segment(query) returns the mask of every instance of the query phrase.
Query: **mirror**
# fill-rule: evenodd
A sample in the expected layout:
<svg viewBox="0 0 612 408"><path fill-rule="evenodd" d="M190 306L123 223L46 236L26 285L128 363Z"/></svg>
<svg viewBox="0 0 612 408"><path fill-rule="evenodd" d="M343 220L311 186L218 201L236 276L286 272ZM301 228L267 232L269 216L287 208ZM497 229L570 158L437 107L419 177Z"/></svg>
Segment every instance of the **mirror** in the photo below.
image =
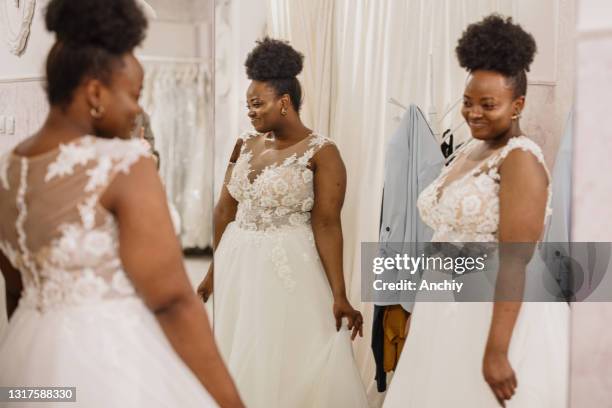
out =
<svg viewBox="0 0 612 408"><path fill-rule="evenodd" d="M246 77L244 63L248 53L264 35L286 40L305 57L303 72L298 76L303 92L302 122L317 133L331 138L338 148L347 170L347 187L342 216L342 228L344 239L343 265L348 297L352 304L363 313L367 337L352 344L371 405L380 406L383 396L376 391L369 333L374 317L372 304L360 304L361 278L360 243L379 241L381 206L389 142L412 104L419 108L442 165L453 159L455 152L472 136L461 114L463 94L468 74L458 63L454 52L458 39L469 24L495 12L512 18L535 36L539 51L531 67L526 108L521 123L523 131L542 146L548 167L552 167L573 99L573 52L574 10L571 2L543 1L535 9L532 3L524 0L511 0L480 2L358 2L346 0L302 2L272 1L217 0L215 4L216 117L215 128L215 201L219 198L226 175L226 169L237 139L242 132L252 130L245 106L248 102L246 96L250 82ZM252 316L244 308L259 307L235 295L231 300L217 298L215 303L237 308L246 316ZM232 279L257 279L247 273L241 278L237 272L216 270L214 274L231 273ZM262 253L274 253L274 247L261 246ZM304 300L303 308L310 307L313 301ZM215 295L219 298L218 283L215 277ZM221 317L215 310L216 328ZM253 259L248 270L257 270ZM217 337L224 352L223 338ZM290 307L278 303L279 308Z"/></svg>
<svg viewBox="0 0 612 408"><path fill-rule="evenodd" d="M176 230L186 255L186 264L190 279L196 287L210 263L212 240L214 115L213 21L214 11L213 1L198 1L182 0L176 1L148 0L156 16L150 20L147 36L138 56L146 71L140 104L145 112L135 132L137 137L143 137L149 141L159 162L159 171L167 192L169 204Z"/></svg>

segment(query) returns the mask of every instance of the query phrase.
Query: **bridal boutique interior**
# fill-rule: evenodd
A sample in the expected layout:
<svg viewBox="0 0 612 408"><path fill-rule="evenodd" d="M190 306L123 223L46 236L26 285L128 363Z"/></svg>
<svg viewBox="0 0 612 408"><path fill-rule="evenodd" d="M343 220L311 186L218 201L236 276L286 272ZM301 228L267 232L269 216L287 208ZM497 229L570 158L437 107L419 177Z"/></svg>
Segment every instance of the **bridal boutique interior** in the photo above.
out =
<svg viewBox="0 0 612 408"><path fill-rule="evenodd" d="M159 172L165 186L177 234L187 255L186 265L192 283L197 286L211 261L210 250L212 243L214 105L213 100L213 1L187 0L174 1L154 0L143 4L150 24L143 46L135 51L146 72L140 102L147 118L138 124L143 128L135 130L135 136L146 136L159 158ZM48 111L48 104L43 88L45 59L54 38L44 28L43 14L47 1L28 0L19 2L5 1L0 2L0 27L2 31L2 45L0 49L0 154L4 154L16 144L36 131L42 123ZM0 327L4 327L7 318L1 312Z"/></svg>
<svg viewBox="0 0 612 408"><path fill-rule="evenodd" d="M526 133L542 146L548 166L553 169L563 134L567 133L570 114L574 109L572 168L572 239L578 241L612 241L609 212L610 184L601 174L610 174L609 147L606 100L612 41L612 8L606 0L364 1L340 0L171 0L148 0L150 28L143 48L137 51L147 73L142 100L160 158L160 173L180 222L180 238L185 248L205 248L211 246L213 197L218 197L227 163L238 134L251 128L244 107L248 81L244 73L244 60L258 38L266 35L287 40L306 57L301 80L304 90L304 124L331 138L339 148L348 170L348 187L343 213L344 239L344 264L347 290L353 305L359 305L361 283L360 242L378 241L386 143L411 104L421 107L438 143L444 142L450 129L456 147L469 136L458 109L467 73L458 66L453 49L465 26L494 11L509 16L533 33L539 48L530 73L527 105L521 122ZM0 155L39 128L48 108L42 84L44 59L53 41L41 21L45 0L0 0L0 61ZM612 358L612 331L607 328L612 309L605 303L572 304L572 340L571 407L605 406L610 398L610 365L605 362ZM364 336L352 345L371 406L381 406L384 396L376 391L369 333L372 323L372 304L362 303L359 308L365 317ZM187 258L187 267L195 286L206 272L210 257ZM0 313L0 332L6 324L4 313Z"/></svg>

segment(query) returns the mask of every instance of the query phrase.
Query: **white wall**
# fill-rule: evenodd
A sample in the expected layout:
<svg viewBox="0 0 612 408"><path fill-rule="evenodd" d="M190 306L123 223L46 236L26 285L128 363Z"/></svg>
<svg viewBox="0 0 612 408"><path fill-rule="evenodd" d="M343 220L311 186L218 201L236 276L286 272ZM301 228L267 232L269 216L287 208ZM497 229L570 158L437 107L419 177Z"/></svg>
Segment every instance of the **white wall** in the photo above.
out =
<svg viewBox="0 0 612 408"><path fill-rule="evenodd" d="M608 0L580 0L578 4L578 16L577 27L580 33L586 33L598 30L610 30L612 26L612 3Z"/></svg>
<svg viewBox="0 0 612 408"><path fill-rule="evenodd" d="M212 9L208 7L209 0L146 0L148 4L152 6L158 15L159 19L166 21L194 22L203 21L212 21Z"/></svg>
<svg viewBox="0 0 612 408"><path fill-rule="evenodd" d="M536 82L554 82L557 77L557 65L559 22L559 10L563 5L560 0L515 0L513 3L513 16L516 21L520 23L522 27L532 34L536 40L538 47L537 53L529 73L530 80Z"/></svg>
<svg viewBox="0 0 612 408"><path fill-rule="evenodd" d="M0 53L0 116L15 117L15 131L14 135L0 134L0 154L37 130L48 112L48 106L43 88L44 66L47 54L54 41L54 36L46 31L44 23L44 12L47 0L38 0L36 6L26 51L19 57L10 53L1 33ZM206 57L211 55L210 36L207 32L211 24L201 20L211 15L206 6L207 2L191 0L157 0L148 2L156 8L158 19L150 21L148 32L142 47L136 51L138 55L176 57ZM18 16L16 8L10 15L14 18ZM11 10L12 2L3 0Z"/></svg>
<svg viewBox="0 0 612 408"><path fill-rule="evenodd" d="M199 51L198 47L199 43L196 37L197 31L195 24L175 21L151 21L148 28L147 36L144 41L141 48L137 50L138 55L153 56L176 57L180 58L193 57L198 56Z"/></svg>
<svg viewBox="0 0 612 408"><path fill-rule="evenodd" d="M210 16L206 6L207 1L183 0L149 0L150 4L157 9L158 19L150 21L147 36L139 53L146 55L180 57L189 57L198 56L204 52L209 52L211 48L207 45L201 50L201 43L196 37L196 32L198 25ZM44 19L44 12L47 0L39 0L36 4L35 12L28 44L25 53L19 57L11 54L5 44L4 35L0 34L2 41L0 45L0 80L4 81L27 77L38 77L44 75L44 64L47 53L54 41L54 36L45 30ZM9 14L15 19L18 15L17 10ZM12 2L2 0L8 4Z"/></svg>
<svg viewBox="0 0 612 408"><path fill-rule="evenodd" d="M605 0L578 0L578 23L577 58L580 62L577 71L577 77L573 181L573 241L612 241L612 223L610 207L612 200L612 161L610 157L612 147L609 97L612 93L612 82L610 78L612 63L612 2ZM575 303L572 308L572 357L571 406L576 408L609 406L612 399L612 347L612 303Z"/></svg>
<svg viewBox="0 0 612 408"><path fill-rule="evenodd" d="M528 76L530 83L527 94L526 105L521 123L524 132L541 145L548 165L552 169L561 138L574 102L575 72L575 0L540 0L536 2L525 0L518 0L518 9L516 20L533 33L539 48ZM529 5L547 3L549 9L539 7L529 11Z"/></svg>
<svg viewBox="0 0 612 408"><path fill-rule="evenodd" d="M44 23L44 10L48 1L38 1L36 4L30 35L26 51L20 58L10 53L5 41L4 30L0 30L1 41L0 46L0 79L10 79L28 77L36 77L44 74L44 57L52 44L54 40L54 36L46 31ZM11 2L7 1L3 1L9 10L9 16L13 18L17 18L18 14L16 10L11 10ZM17 27L18 21L13 20L10 27Z"/></svg>
<svg viewBox="0 0 612 408"><path fill-rule="evenodd" d="M44 25L44 11L47 1L39 1L36 5L29 38L25 52L19 57L10 53L4 35L4 30L0 30L0 62L0 114L1 115L15 118L15 131L14 135L0 134L0 153L4 152L26 136L36 130L42 121L48 110L46 99L42 86L41 78L44 73L44 66L46 55L54 40L54 36L47 32ZM19 15L15 12L8 14L14 18ZM8 7L11 7L10 2L6 2Z"/></svg>

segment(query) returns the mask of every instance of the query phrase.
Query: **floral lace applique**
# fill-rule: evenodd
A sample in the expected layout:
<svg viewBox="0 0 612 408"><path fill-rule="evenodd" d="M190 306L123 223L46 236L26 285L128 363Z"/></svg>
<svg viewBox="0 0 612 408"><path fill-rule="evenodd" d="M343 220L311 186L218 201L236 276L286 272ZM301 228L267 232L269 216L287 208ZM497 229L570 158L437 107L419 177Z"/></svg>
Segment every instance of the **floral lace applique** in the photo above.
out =
<svg viewBox="0 0 612 408"><path fill-rule="evenodd" d="M62 145L56 160L47 167L45 182L58 178L69 177L75 173L78 166L91 166L78 171L84 171L87 177L83 198L76 206L78 221L60 224L58 228L59 235L32 254L27 241L25 222L29 215L25 196L27 189L28 159L21 159L21 177L16 199L18 211L16 226L18 240L18 252L8 242L0 242L0 249L22 273L24 285L22 300L23 304L42 310L69 305L75 305L108 299L135 295L135 291L123 269L119 256L119 243L117 226L113 217L98 205L100 196L111 181L111 175L120 172L129 172L130 167L140 158L149 154L146 145L140 141L102 140L87 136L70 145Z"/></svg>
<svg viewBox="0 0 612 408"><path fill-rule="evenodd" d="M242 137L243 141L240 154L233 168L227 186L229 192L239 202L235 220L236 226L244 230L254 245L258 245L264 238L268 241L271 237L275 243L269 252L274 271L288 293L293 291L297 283L282 244L289 229L294 233L307 233L312 247L316 248L313 234L310 228L310 213L314 205L313 172L308 166L313 156L324 146L332 143L329 139L313 134L300 152L291 152L288 156L266 166L251 180L253 170L251 164L254 154L247 142L258 134L247 134ZM311 255L304 253L304 261L312 262Z"/></svg>
<svg viewBox="0 0 612 408"><path fill-rule="evenodd" d="M93 192L98 188L104 186L108 180L111 171L113 167L113 163L110 157L101 157L98 161L97 165L93 168L87 171L87 175L89 176L89 180L85 188L85 192Z"/></svg>
<svg viewBox="0 0 612 408"><path fill-rule="evenodd" d="M96 154L94 143L91 137L87 136L82 138L81 143L73 143L64 145L60 145L60 152L56 160L49 165L45 179L45 183L56 177L62 177L68 175L73 174L76 166L79 165L83 166L95 158Z"/></svg>
<svg viewBox="0 0 612 408"><path fill-rule="evenodd" d="M242 136L243 140L240 154L233 168L227 187L229 192L238 202L236 221L241 228L255 231L276 230L285 227L308 226L310 221L310 212L314 206L313 172L308 168L308 164L317 151L327 144L332 144L331 140L314 134L310 138L303 152L296 152L281 160L266 166L251 181L249 177L253 171L251 164L253 154L248 145L248 140L259 135L250 133Z"/></svg>
<svg viewBox="0 0 612 408"><path fill-rule="evenodd" d="M449 183L440 191L450 167L443 169L439 177L422 192L417 203L422 219L435 231L432 241L453 241L476 242L481 241L492 242L497 241L497 234L499 222L499 167L503 161L512 150L519 148L532 153L544 167L549 181L546 216L544 220L553 212L550 208L551 190L550 175L544 161L544 157L538 144L523 136L511 139L503 149L485 162L485 166L479 166L464 176Z"/></svg>
<svg viewBox="0 0 612 408"><path fill-rule="evenodd" d="M270 252L270 258L274 266L277 275L287 291L291 292L295 289L296 283L291 269L289 265L288 258L286 252L281 244L282 240L282 236L278 236L276 238L277 242Z"/></svg>

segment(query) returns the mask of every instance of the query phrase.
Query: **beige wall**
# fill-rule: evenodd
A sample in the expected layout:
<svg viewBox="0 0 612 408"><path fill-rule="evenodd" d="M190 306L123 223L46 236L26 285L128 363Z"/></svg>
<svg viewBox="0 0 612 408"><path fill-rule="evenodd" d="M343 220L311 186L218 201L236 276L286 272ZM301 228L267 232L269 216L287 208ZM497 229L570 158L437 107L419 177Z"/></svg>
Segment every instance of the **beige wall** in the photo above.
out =
<svg viewBox="0 0 612 408"><path fill-rule="evenodd" d="M612 127L609 97L612 93L612 2L605 0L578 0L577 74L575 138L574 142L573 235L573 241L612 241L612 223L610 206L612 202L612 159ZM612 303L581 303L572 305L572 362L571 397L572 407L611 407L612 392Z"/></svg>
<svg viewBox="0 0 612 408"><path fill-rule="evenodd" d="M44 25L44 12L47 1L38 1L36 6L26 51L20 56L12 55L5 45L3 37L0 33L0 99L0 115L15 118L15 134L0 134L0 154L6 151L39 128L48 111L48 106L43 88L44 63L48 52L54 40L53 35L47 32ZM147 36L141 48L136 51L138 55L172 57L193 57L208 56L211 52L210 39L206 32L208 26L201 20L211 16L207 6L211 3L203 0L173 0L172 5L167 1L148 1L156 10L158 19L150 21ZM12 12L12 18L18 15Z"/></svg>
<svg viewBox="0 0 612 408"><path fill-rule="evenodd" d="M529 85L525 109L521 124L523 131L541 145L547 162L552 171L560 139L564 132L568 117L574 101L574 90L576 66L575 59L575 0L558 0L555 5L558 15L556 22L556 62L552 68L553 72L554 76L552 85L547 83L548 76L543 76L539 71L548 72L551 68L534 70L529 73L529 80L535 82ZM538 43L538 54L548 52L548 56L552 59L553 54L544 49L548 44Z"/></svg>

